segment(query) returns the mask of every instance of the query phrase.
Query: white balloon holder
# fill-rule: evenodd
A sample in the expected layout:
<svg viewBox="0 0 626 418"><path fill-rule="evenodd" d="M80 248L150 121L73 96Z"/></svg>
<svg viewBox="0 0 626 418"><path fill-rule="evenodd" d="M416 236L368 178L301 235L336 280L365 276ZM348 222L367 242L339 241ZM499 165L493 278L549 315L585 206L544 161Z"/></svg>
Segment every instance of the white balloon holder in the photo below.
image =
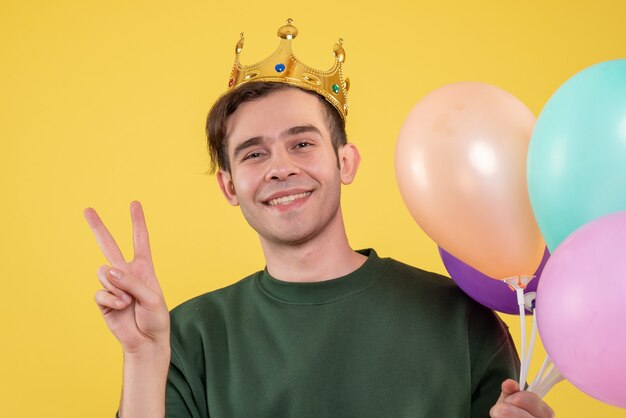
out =
<svg viewBox="0 0 626 418"><path fill-rule="evenodd" d="M516 294L519 312L521 335L521 360L519 382L520 389L525 390L525 383L528 376L529 367L534 348L537 330L537 324L535 310L535 306L536 292L529 292L525 293L528 283L532 281L535 276L514 276L503 280ZM540 370L535 377L527 390L535 393L542 399L552 387L564 379L562 375L554 365L547 354ZM526 331L525 312L527 311L533 314L530 342L528 346L526 344Z"/></svg>

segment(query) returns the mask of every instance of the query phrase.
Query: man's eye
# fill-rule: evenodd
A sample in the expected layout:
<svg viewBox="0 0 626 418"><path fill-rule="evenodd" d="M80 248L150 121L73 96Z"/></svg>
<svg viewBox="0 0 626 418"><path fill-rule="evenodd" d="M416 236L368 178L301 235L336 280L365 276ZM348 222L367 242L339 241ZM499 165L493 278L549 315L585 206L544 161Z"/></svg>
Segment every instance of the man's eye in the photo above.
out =
<svg viewBox="0 0 626 418"><path fill-rule="evenodd" d="M312 144L308 142L301 142L296 145L296 148L304 148L312 146Z"/></svg>
<svg viewBox="0 0 626 418"><path fill-rule="evenodd" d="M244 158L244 160L246 160L258 158L262 156L262 153L258 152L252 152L254 153L247 154Z"/></svg>

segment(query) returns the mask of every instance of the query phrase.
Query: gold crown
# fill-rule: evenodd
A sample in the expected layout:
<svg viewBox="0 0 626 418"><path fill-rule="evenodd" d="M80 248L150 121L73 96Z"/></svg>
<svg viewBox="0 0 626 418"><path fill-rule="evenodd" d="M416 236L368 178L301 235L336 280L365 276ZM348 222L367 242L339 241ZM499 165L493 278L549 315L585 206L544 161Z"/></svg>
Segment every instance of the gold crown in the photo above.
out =
<svg viewBox="0 0 626 418"><path fill-rule="evenodd" d="M292 40L296 38L298 31L296 27L292 25L292 19L288 19L287 24L279 28L277 34L280 39L280 43L276 51L265 59L255 64L246 66L241 65L239 59L244 43L244 34L241 32L241 37L236 46L236 57L228 85L229 91L245 83L262 81L287 83L320 94L338 110L344 120L348 112L347 93L349 89L349 79L343 79L342 65L345 60L345 52L342 46L343 40L339 39L333 49L335 62L331 69L324 71L318 70L308 66L299 61L293 53L291 45Z"/></svg>

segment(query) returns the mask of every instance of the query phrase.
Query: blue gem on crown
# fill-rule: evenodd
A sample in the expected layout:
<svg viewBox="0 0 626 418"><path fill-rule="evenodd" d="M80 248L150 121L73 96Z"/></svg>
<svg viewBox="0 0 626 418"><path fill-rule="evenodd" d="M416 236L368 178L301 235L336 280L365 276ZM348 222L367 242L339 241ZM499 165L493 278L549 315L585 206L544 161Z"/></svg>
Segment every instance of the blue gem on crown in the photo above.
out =
<svg viewBox="0 0 626 418"><path fill-rule="evenodd" d="M281 63L277 64L276 63L275 70L279 73L281 73L285 71L285 65Z"/></svg>

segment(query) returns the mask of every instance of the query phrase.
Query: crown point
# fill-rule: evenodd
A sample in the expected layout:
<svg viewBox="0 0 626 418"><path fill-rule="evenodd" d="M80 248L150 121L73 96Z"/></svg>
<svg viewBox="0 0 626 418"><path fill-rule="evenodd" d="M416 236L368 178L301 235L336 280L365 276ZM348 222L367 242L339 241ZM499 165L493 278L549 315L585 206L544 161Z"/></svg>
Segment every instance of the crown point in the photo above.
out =
<svg viewBox="0 0 626 418"><path fill-rule="evenodd" d="M341 63L345 62L345 51L341 45L341 43L338 43L334 45L333 51L336 59Z"/></svg>
<svg viewBox="0 0 626 418"><path fill-rule="evenodd" d="M287 24L282 26L278 29L277 35L282 39L287 39L289 40L294 39L298 36L298 31L296 27L291 24L294 21L290 18L288 19L287 20Z"/></svg>
<svg viewBox="0 0 626 418"><path fill-rule="evenodd" d="M240 54L241 50L243 49L244 43L244 34L245 33L241 32L240 37L240 39L236 45L236 53L237 55Z"/></svg>

